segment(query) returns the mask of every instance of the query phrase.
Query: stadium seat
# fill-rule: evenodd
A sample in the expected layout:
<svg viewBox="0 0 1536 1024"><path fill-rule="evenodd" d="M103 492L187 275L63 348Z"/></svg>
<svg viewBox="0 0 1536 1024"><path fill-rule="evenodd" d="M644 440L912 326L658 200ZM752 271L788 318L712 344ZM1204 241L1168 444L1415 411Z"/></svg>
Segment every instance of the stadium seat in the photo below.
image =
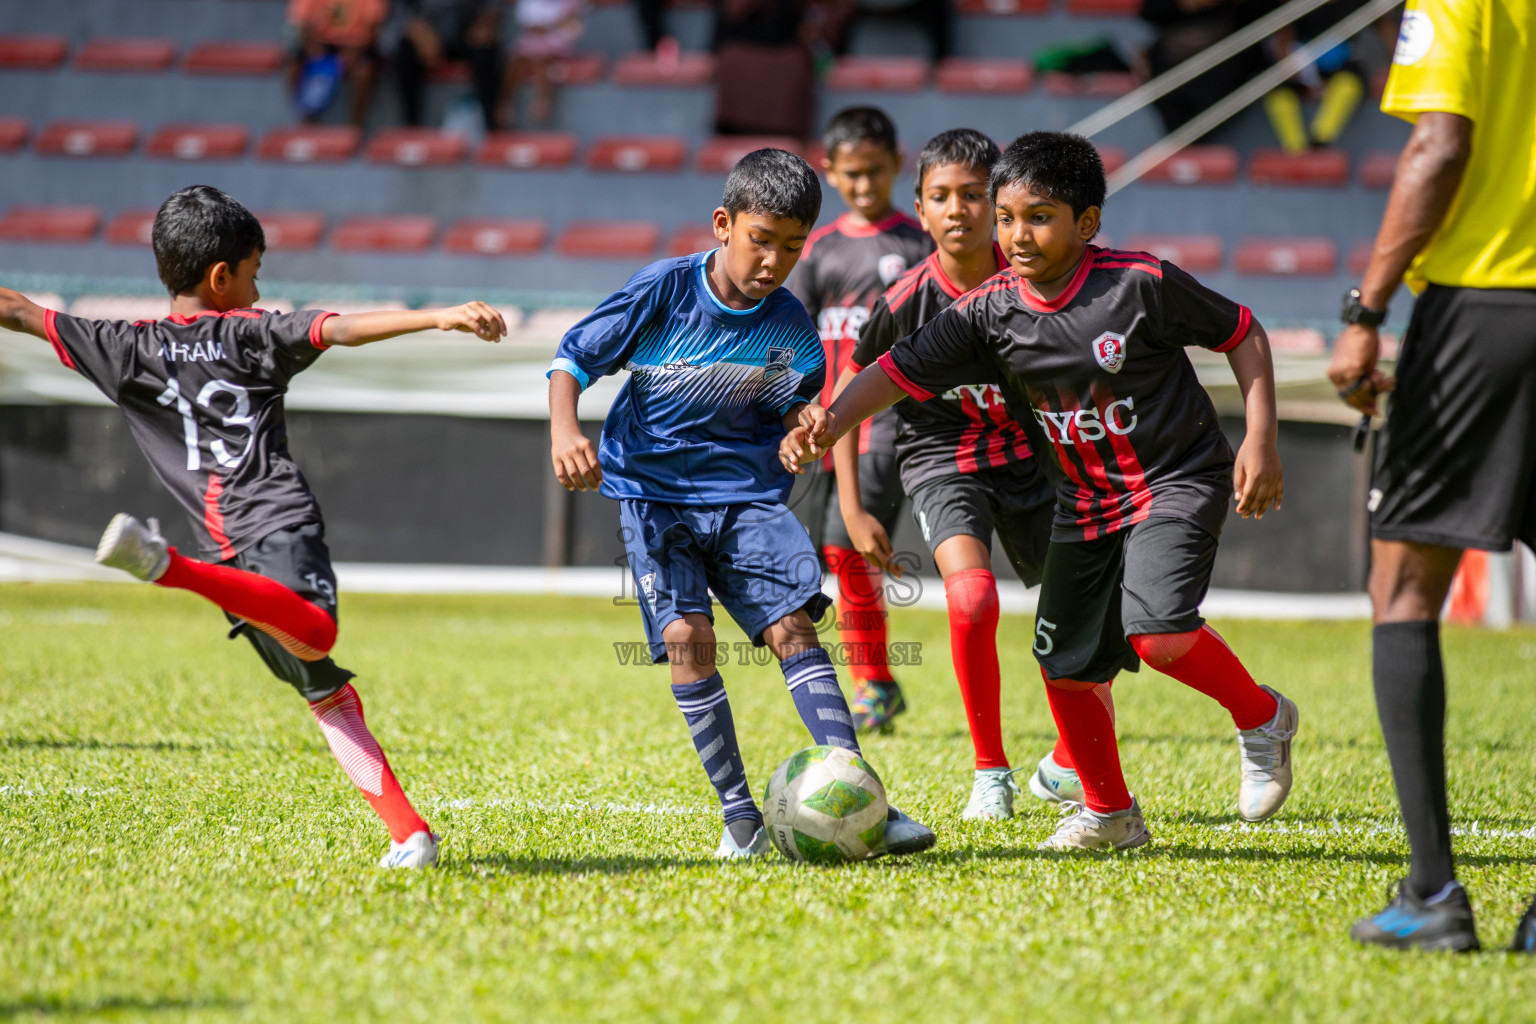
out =
<svg viewBox="0 0 1536 1024"><path fill-rule="evenodd" d="M1211 272L1221 269L1224 248L1222 241L1215 235L1194 234L1190 235L1132 235L1125 240L1123 249L1146 252L1173 263L1190 272Z"/></svg>
<svg viewBox="0 0 1536 1024"><path fill-rule="evenodd" d="M690 52L678 54L671 62L659 60L653 52L641 51L622 57L613 68L612 81L619 85L699 87L714 81L715 59L714 54Z"/></svg>
<svg viewBox="0 0 1536 1024"><path fill-rule="evenodd" d="M441 247L448 252L494 256L527 255L536 253L543 249L548 235L547 224L538 220L517 220L465 219L454 223L446 233Z"/></svg>
<svg viewBox="0 0 1536 1024"><path fill-rule="evenodd" d="M184 160L237 159L245 153L249 138L249 131L245 125L213 124L164 124L152 134L145 149L149 156Z"/></svg>
<svg viewBox="0 0 1536 1024"><path fill-rule="evenodd" d="M1236 181L1239 163L1239 154L1235 148L1223 145L1198 145L1185 148L1154 167L1144 175L1143 180L1165 184L1196 185L1230 184Z"/></svg>
<svg viewBox="0 0 1536 1024"><path fill-rule="evenodd" d="M157 211L153 209L131 209L120 212L108 222L103 234L104 240L113 245L151 245L153 224Z"/></svg>
<svg viewBox="0 0 1536 1024"><path fill-rule="evenodd" d="M727 174L743 156L758 149L767 148L776 148L799 154L801 150L799 142L792 137L772 136L721 136L713 138L701 146L695 161L696 169L701 172Z"/></svg>
<svg viewBox="0 0 1536 1024"><path fill-rule="evenodd" d="M155 73L162 72L170 67L175 55L175 43L170 39L124 38L100 38L87 41L76 51L74 65L77 69L87 71Z"/></svg>
<svg viewBox="0 0 1536 1024"><path fill-rule="evenodd" d="M667 172L678 170L683 164L687 148L684 138L671 136L601 136L594 140L587 157L587 166L597 170L636 172L646 171Z"/></svg>
<svg viewBox="0 0 1536 1024"><path fill-rule="evenodd" d="M192 47L185 57L182 70L190 74L241 76L260 76L276 72L283 62L284 52L281 43L260 41L256 42L205 42Z"/></svg>
<svg viewBox="0 0 1536 1024"><path fill-rule="evenodd" d="M666 249L668 255L675 256L687 255L717 248L720 244L710 225L689 224L675 229L668 241Z"/></svg>
<svg viewBox="0 0 1536 1024"><path fill-rule="evenodd" d="M129 154L137 144L139 128L135 122L118 120L102 121L60 120L47 123L37 138L35 147L38 152L49 155L114 157Z"/></svg>
<svg viewBox="0 0 1536 1024"><path fill-rule="evenodd" d="M943 61L936 67L935 80L938 89L944 93L981 94L996 93L1019 94L1027 92L1033 79L1028 63L1023 60L950 58Z"/></svg>
<svg viewBox="0 0 1536 1024"><path fill-rule="evenodd" d="M1318 149L1300 154L1291 154L1276 148L1261 148L1253 151L1249 165L1249 180L1257 185L1308 186L1342 186L1348 183L1351 159L1345 151L1338 149Z"/></svg>
<svg viewBox="0 0 1536 1024"><path fill-rule="evenodd" d="M475 158L481 166L496 166L521 169L565 168L574 161L578 144L575 134L548 132L501 132L488 135Z"/></svg>
<svg viewBox="0 0 1536 1024"><path fill-rule="evenodd" d="M1250 238L1242 240L1237 247L1234 262L1238 273L1252 275L1279 276L1326 276L1335 273L1338 261L1337 246L1331 239L1316 237L1294 238Z"/></svg>
<svg viewBox="0 0 1536 1024"><path fill-rule="evenodd" d="M1369 239L1358 241L1351 246L1346 259L1346 264L1349 275L1358 277L1363 274L1367 267L1374 249L1374 240Z"/></svg>
<svg viewBox="0 0 1536 1024"><path fill-rule="evenodd" d="M25 143L30 131L30 124L25 118L0 116L0 153L18 151Z"/></svg>
<svg viewBox="0 0 1536 1024"><path fill-rule="evenodd" d="M602 54L586 53L555 61L550 70L550 80L559 85L589 85L601 81L606 69L606 62Z"/></svg>
<svg viewBox="0 0 1536 1024"><path fill-rule="evenodd" d="M1117 97L1132 91L1139 83L1135 75L1129 72L1111 72L1107 71L1076 75L1059 72L1047 72L1042 77L1042 85L1049 95L1068 97Z"/></svg>
<svg viewBox="0 0 1536 1024"><path fill-rule="evenodd" d="M1327 340L1322 332L1314 328L1267 327L1266 331L1272 351L1289 355L1308 356L1323 356L1327 350Z"/></svg>
<svg viewBox="0 0 1536 1024"><path fill-rule="evenodd" d="M410 253L424 251L430 247L437 228L436 218L426 215L361 215L346 218L335 229L331 238L331 248L344 251L387 253Z"/></svg>
<svg viewBox="0 0 1536 1024"><path fill-rule="evenodd" d="M99 209L88 206L55 206L13 205L0 218L0 241L27 242L55 242L72 243L89 241L95 234L101 219Z"/></svg>
<svg viewBox="0 0 1536 1024"><path fill-rule="evenodd" d="M0 68L23 70L48 70L62 65L68 49L68 42L65 36L45 35L0 35Z"/></svg>
<svg viewBox="0 0 1536 1024"><path fill-rule="evenodd" d="M406 166L443 166L463 163L469 143L464 135L431 128L394 128L381 131L370 140L365 150L366 159L374 163L385 163Z"/></svg>
<svg viewBox="0 0 1536 1024"><path fill-rule="evenodd" d="M325 218L322 214L305 212L253 211L262 226L268 249L295 251L311 250L317 248L325 226Z"/></svg>
<svg viewBox="0 0 1536 1024"><path fill-rule="evenodd" d="M1359 176L1361 184L1366 188L1381 189L1390 188L1395 176L1398 161L1400 153L1388 151L1373 151L1365 154L1360 162Z"/></svg>
<svg viewBox="0 0 1536 1024"><path fill-rule="evenodd" d="M1136 17L1141 9L1141 0L1067 0L1066 10L1069 15L1080 17Z"/></svg>
<svg viewBox="0 0 1536 1024"><path fill-rule="evenodd" d="M1127 154L1121 146L1101 144L1095 147L1099 153L1106 175L1112 174L1127 162Z"/></svg>
<svg viewBox="0 0 1536 1024"><path fill-rule="evenodd" d="M578 221L568 224L560 234L556 246L559 255L569 257L594 258L641 259L654 255L660 239L660 226L654 223L641 221L621 222L603 220L599 221Z"/></svg>
<svg viewBox="0 0 1536 1024"><path fill-rule="evenodd" d="M1027 14L1032 15L1044 14L1049 12L1053 0L958 0L956 7L960 14L973 15L991 15L1006 16Z"/></svg>
<svg viewBox="0 0 1536 1024"><path fill-rule="evenodd" d="M361 134L357 128L349 126L286 126L272 129L261 140L257 152L260 159L303 163L321 161L343 161L351 158L358 150Z"/></svg>
<svg viewBox="0 0 1536 1024"><path fill-rule="evenodd" d="M834 90L857 90L913 92L922 90L928 81L929 63L921 57L885 57L847 56L837 60L827 80L827 88Z"/></svg>

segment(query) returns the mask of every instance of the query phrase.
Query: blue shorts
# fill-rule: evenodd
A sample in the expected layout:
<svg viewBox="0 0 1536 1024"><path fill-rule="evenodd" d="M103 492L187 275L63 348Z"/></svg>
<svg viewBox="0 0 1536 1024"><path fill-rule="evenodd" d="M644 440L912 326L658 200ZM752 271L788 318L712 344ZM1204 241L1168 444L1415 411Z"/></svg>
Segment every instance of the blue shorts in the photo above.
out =
<svg viewBox="0 0 1536 1024"><path fill-rule="evenodd" d="M662 637L664 627L690 613L701 613L714 622L710 590L756 645L764 645L763 632L775 622L803 608L816 622L833 603L821 590L821 563L805 529L785 505L769 501L715 506L689 506L625 498L620 507L621 535L636 584L647 641L654 663L668 660Z"/></svg>

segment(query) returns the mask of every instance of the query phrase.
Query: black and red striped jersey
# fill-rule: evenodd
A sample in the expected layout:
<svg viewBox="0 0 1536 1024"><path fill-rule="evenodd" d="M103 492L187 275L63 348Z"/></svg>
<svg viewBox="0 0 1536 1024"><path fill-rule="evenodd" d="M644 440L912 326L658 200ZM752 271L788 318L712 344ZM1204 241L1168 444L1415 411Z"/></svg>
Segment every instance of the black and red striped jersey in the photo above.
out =
<svg viewBox="0 0 1536 1024"><path fill-rule="evenodd" d="M979 383L997 383L1037 452L1049 452L1045 467L1058 492L1053 541L1087 540L1114 532L1154 515L1186 519L1218 536L1231 492L1233 452L1219 429L1216 412L1183 348L1192 345L1226 353L1247 336L1252 322L1250 310L1206 288L1177 266L1147 254L1091 246L1061 295L1046 302L1009 268L961 298L914 334L899 341L877 362L911 396L925 402L951 387Z"/></svg>
<svg viewBox="0 0 1536 1024"><path fill-rule="evenodd" d="M830 405L832 388L848 363L872 306L891 285L909 269L921 263L933 248L932 239L913 218L897 212L874 224L856 224L846 212L831 224L813 231L786 286L803 302L816 324L823 343L827 368L827 383L822 395L822 404ZM861 450L891 450L895 441L896 419L893 413L874 417L861 433Z"/></svg>
<svg viewBox="0 0 1536 1024"><path fill-rule="evenodd" d="M1001 389L994 383L953 386L931 402L901 401L895 408L898 420L896 450L903 486L909 492L930 479L973 473L983 468L1022 464L1036 474L1032 453L1024 430L1008 412ZM875 303L850 360L859 370L873 363L900 339L910 335L962 297L962 291L943 271L937 251L905 274ZM1000 249L993 245L999 271L1008 268Z"/></svg>
<svg viewBox="0 0 1536 1024"><path fill-rule="evenodd" d="M289 526L321 522L319 506L288 452L283 402L291 377L311 364L325 348L320 339L321 324L331 314L315 310L280 315L254 308L137 322L80 319L48 310L45 331L61 361L87 378L121 409L134 437L158 477L188 513L203 557L217 561L228 559L274 531Z"/></svg>

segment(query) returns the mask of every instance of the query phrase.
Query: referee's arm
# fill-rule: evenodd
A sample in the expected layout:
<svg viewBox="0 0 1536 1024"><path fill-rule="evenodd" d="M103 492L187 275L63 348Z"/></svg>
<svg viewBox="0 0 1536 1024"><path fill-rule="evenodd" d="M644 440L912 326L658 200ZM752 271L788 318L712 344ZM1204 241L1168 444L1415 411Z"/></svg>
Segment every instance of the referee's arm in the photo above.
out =
<svg viewBox="0 0 1536 1024"><path fill-rule="evenodd" d="M1443 112L1421 112L1397 167L1387 206L1360 288L1360 305L1377 310L1384 310L1409 266L1440 226L1455 197L1471 153L1473 122L1462 115ZM1371 385L1357 389L1344 400L1363 413L1375 413L1377 395L1391 389L1393 381L1376 368L1379 344L1377 328L1356 324L1347 326L1336 341L1327 376L1342 393L1365 378Z"/></svg>

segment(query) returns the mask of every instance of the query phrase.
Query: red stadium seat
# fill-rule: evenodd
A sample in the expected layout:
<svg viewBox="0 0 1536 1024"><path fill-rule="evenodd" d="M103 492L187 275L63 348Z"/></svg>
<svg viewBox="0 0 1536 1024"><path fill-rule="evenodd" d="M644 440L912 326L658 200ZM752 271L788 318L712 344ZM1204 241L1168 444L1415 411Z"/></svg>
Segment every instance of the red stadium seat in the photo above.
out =
<svg viewBox="0 0 1536 1024"><path fill-rule="evenodd" d="M169 39L124 38L120 39L101 38L87 41L76 52L74 64L77 69L88 71L155 73L167 70L171 65L175 55L175 43Z"/></svg>
<svg viewBox="0 0 1536 1024"><path fill-rule="evenodd" d="M325 226L325 217L319 213L299 212L262 211L254 213L263 228L268 250L279 249L292 251L311 250L317 247Z"/></svg>
<svg viewBox="0 0 1536 1024"><path fill-rule="evenodd" d="M556 246L560 255L568 257L637 259L649 257L654 254L660 239L660 226L651 222L620 222L604 221L578 221L568 224L560 234Z"/></svg>
<svg viewBox="0 0 1536 1024"><path fill-rule="evenodd" d="M398 215L388 216L360 215L347 218L340 223L332 234L331 248L347 251L386 253L409 253L425 251L430 247L437 228L436 218L426 215Z"/></svg>
<svg viewBox="0 0 1536 1024"><path fill-rule="evenodd" d="M1223 243L1216 235L1133 235L1126 239L1123 249L1147 252L1192 272L1209 272L1220 270L1223 256Z"/></svg>
<svg viewBox="0 0 1536 1024"><path fill-rule="evenodd" d="M341 161L349 159L357 152L361 137L359 129L349 126L291 126L274 128L265 135L259 144L257 152L260 159L303 163L322 161Z"/></svg>
<svg viewBox="0 0 1536 1024"><path fill-rule="evenodd" d="M651 171L669 172L678 170L683 164L686 152L686 143L681 137L665 136L603 136L595 139L587 155L587 165L592 169L630 172Z"/></svg>
<svg viewBox="0 0 1536 1024"><path fill-rule="evenodd" d="M602 54L588 53L557 60L550 69L550 79L558 85L587 85L602 81L606 68L606 62Z"/></svg>
<svg viewBox="0 0 1536 1024"><path fill-rule="evenodd" d="M249 130L243 125L207 124L166 124L156 130L147 142L146 151L150 156L188 160L221 159L237 159L245 153L249 138Z"/></svg>
<svg viewBox="0 0 1536 1024"><path fill-rule="evenodd" d="M38 152L50 155L83 156L122 156L131 152L138 141L138 125L131 121L90 121L63 120L49 122L38 136L35 146Z"/></svg>
<svg viewBox="0 0 1536 1024"><path fill-rule="evenodd" d="M614 67L612 79L615 84L649 86L703 86L713 81L716 61L713 53L679 53L674 61L659 61L653 52L640 51L621 58Z"/></svg>
<svg viewBox="0 0 1536 1024"><path fill-rule="evenodd" d="M1042 77L1042 84L1049 95L1085 97L1113 97L1123 95L1133 90L1139 83L1135 75L1129 72L1111 72L1107 71L1076 75L1059 72L1047 72Z"/></svg>
<svg viewBox="0 0 1536 1024"><path fill-rule="evenodd" d="M467 152L468 144L465 135L428 128L396 128L381 131L371 139L365 150L366 159L374 163L386 163L404 166L443 166L463 163Z"/></svg>
<svg viewBox="0 0 1536 1024"><path fill-rule="evenodd" d="M1027 92L1033 78L1028 63L1022 60L950 58L943 61L937 66L935 79L938 90L949 93L980 94L996 93L1019 94Z"/></svg>
<svg viewBox="0 0 1536 1024"><path fill-rule="evenodd" d="M498 256L535 254L543 249L548 235L547 224L538 220L509 220L467 219L457 222L449 228L441 246L447 251L455 253Z"/></svg>
<svg viewBox="0 0 1536 1024"><path fill-rule="evenodd" d="M1239 163L1239 154L1235 148L1223 145L1198 145L1185 148L1153 168L1144 175L1143 180L1165 184L1196 185L1230 184L1236 181Z"/></svg>
<svg viewBox="0 0 1536 1024"><path fill-rule="evenodd" d="M207 42L196 45L187 53L183 65L184 71L190 74L233 76L260 76L276 72L283 62L284 52L280 42Z"/></svg>
<svg viewBox="0 0 1536 1024"><path fill-rule="evenodd" d="M837 60L827 81L827 87L834 90L860 90L913 92L922 90L928 81L929 67L928 61L918 57L878 57L848 56Z"/></svg>
<svg viewBox="0 0 1536 1024"><path fill-rule="evenodd" d="M18 151L25 143L30 131L30 124L25 118L17 117L0 117L0 153Z"/></svg>
<svg viewBox="0 0 1536 1024"><path fill-rule="evenodd" d="M152 228L157 211L153 209L132 209L122 211L109 221L104 232L104 239L109 243L117 245L150 245L152 240Z"/></svg>
<svg viewBox="0 0 1536 1024"><path fill-rule="evenodd" d="M669 238L667 245L667 254L674 256L688 255L717 248L720 244L711 226L699 225L686 225L676 229Z"/></svg>
<svg viewBox="0 0 1536 1024"><path fill-rule="evenodd" d="M481 147L476 158L479 165L526 169L563 168L569 166L574 160L578 144L577 136L568 133L502 132L488 135Z"/></svg>
<svg viewBox="0 0 1536 1024"><path fill-rule="evenodd" d="M1315 356L1326 354L1327 341L1322 332L1312 328L1300 328L1268 327L1266 331L1272 351L1292 355Z"/></svg>
<svg viewBox="0 0 1536 1024"><path fill-rule="evenodd" d="M1315 237L1292 238L1250 238L1242 240L1236 250L1234 263L1237 271L1241 274L1275 276L1327 276L1336 272L1338 260L1337 246L1331 239Z"/></svg>
<svg viewBox="0 0 1536 1024"><path fill-rule="evenodd" d="M34 70L48 70L62 65L68 49L68 42L65 36L43 35L0 35L0 68Z"/></svg>
<svg viewBox="0 0 1536 1024"><path fill-rule="evenodd" d="M1396 152L1384 151L1373 151L1364 155L1360 163L1359 175L1361 184L1366 188L1381 189L1389 188L1393 182L1400 154Z"/></svg>
<svg viewBox="0 0 1536 1024"><path fill-rule="evenodd" d="M1374 240L1361 240L1352 245L1347 256L1346 265L1350 276L1358 276L1363 274L1367 267L1374 249Z"/></svg>
<svg viewBox="0 0 1536 1024"><path fill-rule="evenodd" d="M1292 186L1342 186L1347 184L1350 171L1350 159L1345 151L1337 149L1318 149L1300 154L1291 154L1279 149L1256 149L1251 156L1249 166L1249 178L1254 184Z"/></svg>
<svg viewBox="0 0 1536 1024"><path fill-rule="evenodd" d="M776 148L799 154L802 148L795 138L780 136L720 136L710 140L701 147L695 161L696 169L701 172L727 174L743 156L758 149Z"/></svg>
<svg viewBox="0 0 1536 1024"><path fill-rule="evenodd" d="M1141 0L1067 0L1066 9L1069 15L1081 17L1085 16L1104 17L1136 17L1141 9Z"/></svg>
<svg viewBox="0 0 1536 1024"><path fill-rule="evenodd" d="M93 206L38 206L14 205L0 216L0 241L27 242L62 242L69 243L89 241L95 234L100 222L100 211Z"/></svg>
<svg viewBox="0 0 1536 1024"><path fill-rule="evenodd" d="M958 0L956 7L960 13L970 15L995 15L1006 16L1026 14L1032 15L1048 13L1053 0Z"/></svg>
<svg viewBox="0 0 1536 1024"><path fill-rule="evenodd" d="M1095 147L1099 153L1106 175L1112 174L1127 162L1127 155L1123 148L1113 145L1102 144Z"/></svg>

